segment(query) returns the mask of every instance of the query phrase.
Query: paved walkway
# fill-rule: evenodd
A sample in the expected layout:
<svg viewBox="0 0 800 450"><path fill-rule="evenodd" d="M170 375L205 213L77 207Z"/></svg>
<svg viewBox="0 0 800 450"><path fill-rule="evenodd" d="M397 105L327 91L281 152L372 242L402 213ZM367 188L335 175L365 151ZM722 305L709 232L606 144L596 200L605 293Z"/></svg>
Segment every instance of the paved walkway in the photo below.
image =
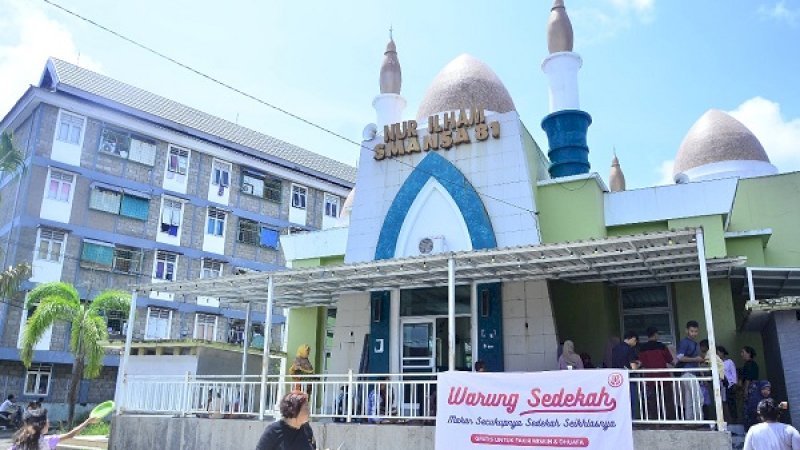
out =
<svg viewBox="0 0 800 450"><path fill-rule="evenodd" d="M58 449L85 449L89 450L102 449L104 450L108 448L107 438L96 436L85 436L78 439L71 439L59 444ZM0 430L0 450L5 450L9 449L12 443L12 433L7 431Z"/></svg>

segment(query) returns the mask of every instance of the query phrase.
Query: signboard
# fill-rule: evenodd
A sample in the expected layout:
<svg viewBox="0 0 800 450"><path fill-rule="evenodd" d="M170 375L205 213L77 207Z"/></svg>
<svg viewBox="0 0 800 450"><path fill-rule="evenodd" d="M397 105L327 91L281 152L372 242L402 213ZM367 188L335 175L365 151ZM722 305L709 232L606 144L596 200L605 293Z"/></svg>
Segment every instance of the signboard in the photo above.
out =
<svg viewBox="0 0 800 450"><path fill-rule="evenodd" d="M629 379L625 370L594 370L555 371L532 373L484 373L454 372L440 373L438 379L436 429L436 450L465 449L532 448L633 449Z"/></svg>

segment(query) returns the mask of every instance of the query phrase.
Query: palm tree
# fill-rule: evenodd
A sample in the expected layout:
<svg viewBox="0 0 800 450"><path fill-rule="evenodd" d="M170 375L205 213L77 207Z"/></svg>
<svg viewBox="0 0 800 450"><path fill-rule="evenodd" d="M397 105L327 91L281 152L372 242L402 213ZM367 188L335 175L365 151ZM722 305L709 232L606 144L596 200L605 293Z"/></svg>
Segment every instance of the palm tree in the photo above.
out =
<svg viewBox="0 0 800 450"><path fill-rule="evenodd" d="M0 174L4 174L8 173L16 176L24 170L24 155L15 148L12 134L4 131L0 136ZM0 272L0 297L5 298L10 298L17 292L22 282L28 279L31 275L31 267L23 263ZM0 256L2 256L2 249L0 249ZM3 201L0 196L0 203Z"/></svg>
<svg viewBox="0 0 800 450"><path fill-rule="evenodd" d="M36 306L36 310L26 323L22 341L21 358L25 367L30 367L33 357L33 348L50 326L59 321L65 321L71 323L70 349L74 357L71 379L68 392L68 401L69 407L68 420L71 427L73 422L75 405L77 401L79 383L82 378L96 378L100 373L105 352L103 342L108 340L107 325L102 313L110 311L117 311L127 317L131 299L127 292L116 290L105 290L89 303L81 303L78 292L72 285L61 282L52 282L39 285L30 292L26 301L26 307Z"/></svg>

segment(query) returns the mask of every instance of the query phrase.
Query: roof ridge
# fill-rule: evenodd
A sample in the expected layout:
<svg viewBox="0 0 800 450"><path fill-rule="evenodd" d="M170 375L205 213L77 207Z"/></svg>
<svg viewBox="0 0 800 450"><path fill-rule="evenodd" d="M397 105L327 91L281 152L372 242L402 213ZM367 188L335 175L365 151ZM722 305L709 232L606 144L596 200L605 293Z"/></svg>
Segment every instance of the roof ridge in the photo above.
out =
<svg viewBox="0 0 800 450"><path fill-rule="evenodd" d="M212 135L232 143L251 148L291 163L302 165L325 174L351 182L355 180L356 167L277 138L257 130L240 125L223 118L108 76L55 57L50 57L59 84L69 86L91 94L100 96L115 102ZM156 111L158 106L163 107L161 112ZM151 97L146 100L141 97Z"/></svg>

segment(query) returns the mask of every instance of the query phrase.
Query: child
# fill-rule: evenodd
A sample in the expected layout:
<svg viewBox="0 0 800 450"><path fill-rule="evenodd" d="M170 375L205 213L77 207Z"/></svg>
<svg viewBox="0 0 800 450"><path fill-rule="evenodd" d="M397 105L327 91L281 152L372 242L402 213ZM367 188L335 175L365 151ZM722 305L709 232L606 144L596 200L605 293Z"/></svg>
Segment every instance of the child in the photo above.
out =
<svg viewBox="0 0 800 450"><path fill-rule="evenodd" d="M42 408L28 410L24 413L23 420L23 427L14 435L11 450L48 450L55 449L60 441L72 438L88 425L99 420L91 417L67 433L62 435L53 435L45 436L49 429L49 423L47 415L47 410Z"/></svg>

